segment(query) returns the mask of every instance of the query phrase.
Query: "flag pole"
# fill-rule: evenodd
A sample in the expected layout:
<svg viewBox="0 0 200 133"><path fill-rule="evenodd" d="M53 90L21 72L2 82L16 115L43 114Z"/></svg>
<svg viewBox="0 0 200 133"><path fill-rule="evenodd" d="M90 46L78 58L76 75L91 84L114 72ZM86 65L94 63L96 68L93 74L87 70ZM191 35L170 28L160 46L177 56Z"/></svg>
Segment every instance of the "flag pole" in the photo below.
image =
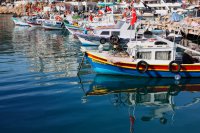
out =
<svg viewBox="0 0 200 133"><path fill-rule="evenodd" d="M132 36L133 25L131 25L130 36L130 42L133 41L131 40Z"/></svg>

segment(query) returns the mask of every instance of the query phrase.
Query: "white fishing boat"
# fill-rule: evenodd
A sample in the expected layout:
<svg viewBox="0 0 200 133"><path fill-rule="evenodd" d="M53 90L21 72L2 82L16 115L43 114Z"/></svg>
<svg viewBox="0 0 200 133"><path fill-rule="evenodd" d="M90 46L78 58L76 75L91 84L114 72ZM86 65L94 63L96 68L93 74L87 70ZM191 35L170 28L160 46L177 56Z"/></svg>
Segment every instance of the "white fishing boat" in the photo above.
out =
<svg viewBox="0 0 200 133"><path fill-rule="evenodd" d="M97 73L104 74L125 75L145 77L172 77L177 78L186 77L184 78L193 77L200 77L200 52L191 49L167 40L156 35L154 38L139 40L141 41L130 41L127 45L127 50L125 50L118 45L119 44L114 44L114 51L103 51L102 49L93 51L85 49L84 52L93 69ZM191 52L196 54L196 56L189 55L188 53L184 53L178 54L176 51L177 47Z"/></svg>
<svg viewBox="0 0 200 133"><path fill-rule="evenodd" d="M32 16L28 18L27 23L32 27L42 27L43 22L46 20L41 18L42 17L36 16Z"/></svg>
<svg viewBox="0 0 200 133"><path fill-rule="evenodd" d="M93 30L94 31L87 32L87 34L86 34L83 32L75 32L76 36L78 36L85 39L86 40L92 42L96 42L98 45L101 44L109 43L111 41L115 41L115 43L119 43L117 42L123 43L127 43L130 39L131 38L135 38L135 33L134 26L132 26L131 27L130 22L128 22L121 20L122 21L118 21L116 25L111 27L100 27ZM115 38L114 39L111 37L115 36ZM146 29L142 30L145 31L145 30Z"/></svg>
<svg viewBox="0 0 200 133"><path fill-rule="evenodd" d="M64 28L64 25L62 21L63 21L63 18L61 16L57 15L51 15L49 20L45 20L42 25L43 28L47 30L60 30Z"/></svg>
<svg viewBox="0 0 200 133"><path fill-rule="evenodd" d="M22 26L28 26L30 25L26 22L27 18L28 17L20 17L22 18L16 17L12 17L12 19L15 25Z"/></svg>

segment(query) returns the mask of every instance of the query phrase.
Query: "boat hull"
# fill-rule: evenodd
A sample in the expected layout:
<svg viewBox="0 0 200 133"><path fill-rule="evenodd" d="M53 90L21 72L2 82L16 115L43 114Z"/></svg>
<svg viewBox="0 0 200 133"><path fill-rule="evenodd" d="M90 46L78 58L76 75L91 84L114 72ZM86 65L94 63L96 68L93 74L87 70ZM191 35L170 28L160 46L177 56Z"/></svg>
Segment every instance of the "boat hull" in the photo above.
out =
<svg viewBox="0 0 200 133"><path fill-rule="evenodd" d="M17 18L13 17L12 18L12 19L15 25L20 26L29 26L29 24L24 22Z"/></svg>
<svg viewBox="0 0 200 133"><path fill-rule="evenodd" d="M63 22L52 20L45 20L43 23L42 27L47 30L59 30L63 29L63 25L64 26Z"/></svg>
<svg viewBox="0 0 200 133"><path fill-rule="evenodd" d="M42 27L46 30L62 30L63 28L62 27L58 27L52 26L43 25Z"/></svg>
<svg viewBox="0 0 200 133"><path fill-rule="evenodd" d="M79 40L83 46L98 46L98 43L92 42L78 36L77 36Z"/></svg>
<svg viewBox="0 0 200 133"><path fill-rule="evenodd" d="M108 38L106 38L94 35L79 33L75 33L76 35L80 37L89 42L95 42L96 45L100 45L101 43L100 44L101 39L105 39L105 43L107 46L110 42L110 39ZM119 44L120 42L120 44L124 44L124 45L128 43L130 40L131 39L126 39L120 38Z"/></svg>
<svg viewBox="0 0 200 133"><path fill-rule="evenodd" d="M164 78L170 77L174 77L178 76L183 77L200 77L200 64L187 64L181 65L181 70L178 72L173 72L169 71L169 65L167 64L163 65L159 65L153 64L155 65L149 65L149 70L143 73L142 73L136 69L137 63L133 62L127 62L129 63L123 62L119 62L113 63L106 59L102 57L100 57L90 53L91 52L86 52L86 57L87 59L90 63L92 67L95 72L101 74L122 75L126 75L144 77L166 77Z"/></svg>
<svg viewBox="0 0 200 133"><path fill-rule="evenodd" d="M29 26L34 27L42 27L42 24L32 23L28 22Z"/></svg>

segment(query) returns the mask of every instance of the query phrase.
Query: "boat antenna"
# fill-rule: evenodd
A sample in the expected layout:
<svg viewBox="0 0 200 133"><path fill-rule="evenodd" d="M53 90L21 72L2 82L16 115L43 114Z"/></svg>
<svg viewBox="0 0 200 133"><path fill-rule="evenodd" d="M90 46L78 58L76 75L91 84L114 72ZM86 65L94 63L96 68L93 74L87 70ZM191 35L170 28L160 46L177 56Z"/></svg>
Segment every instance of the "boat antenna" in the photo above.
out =
<svg viewBox="0 0 200 133"><path fill-rule="evenodd" d="M175 39L176 41L176 35L174 33L174 37L173 44L174 42L173 49L173 60L175 60L176 52L176 44Z"/></svg>

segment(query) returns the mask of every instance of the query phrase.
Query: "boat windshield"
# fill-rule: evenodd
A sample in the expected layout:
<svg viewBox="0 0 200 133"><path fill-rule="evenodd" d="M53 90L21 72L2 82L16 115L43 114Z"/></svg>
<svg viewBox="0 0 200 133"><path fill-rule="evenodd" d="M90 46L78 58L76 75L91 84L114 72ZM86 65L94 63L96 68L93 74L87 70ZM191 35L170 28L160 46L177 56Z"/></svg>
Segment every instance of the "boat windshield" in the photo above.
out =
<svg viewBox="0 0 200 133"><path fill-rule="evenodd" d="M126 21L118 21L116 25L115 24L115 28L120 29L125 22Z"/></svg>

